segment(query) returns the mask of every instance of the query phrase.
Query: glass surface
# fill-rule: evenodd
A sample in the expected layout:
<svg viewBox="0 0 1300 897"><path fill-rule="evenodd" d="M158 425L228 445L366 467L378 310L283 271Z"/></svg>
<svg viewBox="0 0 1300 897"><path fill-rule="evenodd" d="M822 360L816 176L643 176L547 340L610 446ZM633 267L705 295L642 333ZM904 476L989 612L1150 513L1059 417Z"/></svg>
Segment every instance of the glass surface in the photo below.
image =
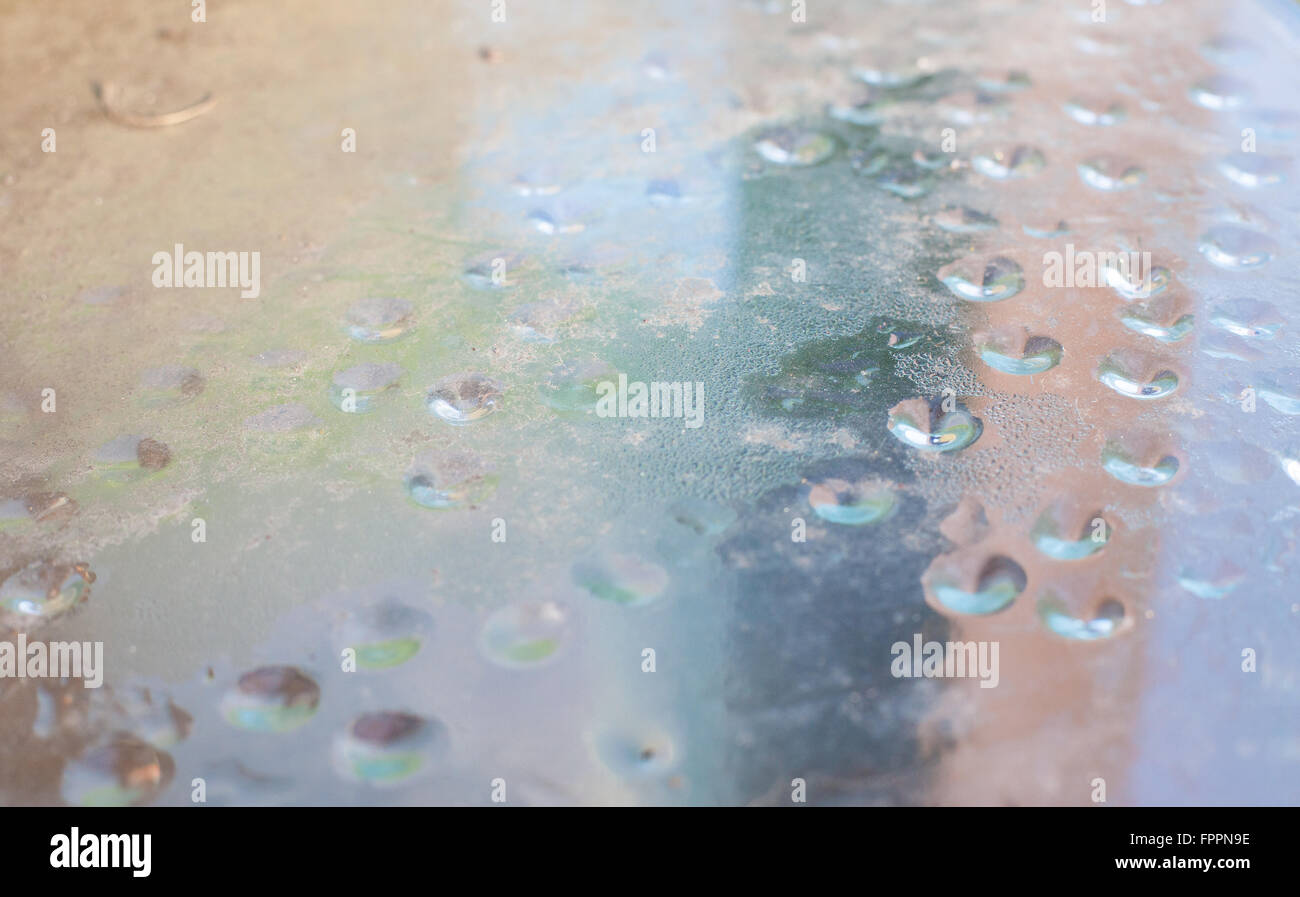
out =
<svg viewBox="0 0 1300 897"><path fill-rule="evenodd" d="M1098 804L1294 804L1300 800L1300 358L1297 169L1300 8L1288 1L1032 2L454 3L216 3L198 23L183 3L18 5L0 11L0 222L0 624L10 645L86 644L94 674L0 662L0 804L280 804Z"/></svg>

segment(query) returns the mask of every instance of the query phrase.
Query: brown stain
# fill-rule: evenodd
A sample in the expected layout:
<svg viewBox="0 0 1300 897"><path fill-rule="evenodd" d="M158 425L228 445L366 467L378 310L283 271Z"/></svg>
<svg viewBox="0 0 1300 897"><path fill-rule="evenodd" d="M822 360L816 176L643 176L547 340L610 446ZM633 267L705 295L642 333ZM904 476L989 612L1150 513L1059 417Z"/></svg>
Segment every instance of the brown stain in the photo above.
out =
<svg viewBox="0 0 1300 897"><path fill-rule="evenodd" d="M1033 482L1042 505L1058 499L1082 522L1099 509L1114 528L1106 548L1086 559L1058 562L1039 553L1027 532L1039 509L1009 524L999 509L988 507L988 535L962 549L982 559L1000 554L1014 559L1026 570L1027 588L1006 610L984 617L943 612L951 624L950 640L998 641L1002 682L995 688L981 689L977 679L953 680L922 728L922 744L943 750L927 799L938 804L1093 805L1093 778L1104 778L1108 803L1125 802L1128 771L1136 753L1131 737L1147 670L1145 629L1155 563L1163 549L1161 493L1172 486L1149 488L1124 484L1104 472L1099 458L1108 437L1139 433L1147 446L1180 457L1179 481L1187 468L1175 431L1189 409L1183 401L1196 334L1169 346L1126 329L1115 313L1126 301L1110 288L1046 288L1040 255L1074 243L1077 250L1106 251L1112 234L1125 233L1152 254L1152 265L1171 268L1176 282L1155 300L1172 311L1199 310L1200 300L1176 281L1189 266L1162 246L1159 232L1145 222L1159 210L1152 191L1194 183L1198 159L1171 141L1171 131L1124 95L1131 121L1116 128L1090 128L1073 124L1059 108L1078 88L1065 71L1047 60L1080 54L1063 39L1071 29L1037 28L1029 21L1023 29L1040 47L1010 57L1039 63L1026 65L1035 87L1016 101L1019 116L1056 122L1050 133L1027 138L1045 149L1050 164L1038 177L1019 182L981 184L979 200L995 203L1002 229L970 242L971 253L1006 250L1025 267L1026 289L1012 299L966 308L972 331L989 328L1055 338L1065 349L1060 366L1033 378L995 372L969 351L966 360L990 392L1035 396L1052 393L1072 399L1088 431L1078 468L1044 473ZM1179 393L1147 402L1120 395L1096 380L1097 362L1115 350L1138 353L1179 374ZM1127 628L1107 640L1076 642L1048 632L1037 617L1036 603L1049 585L1076 615L1090 618L1103 598L1115 598L1125 606ZM1101 153L1139 160L1148 171L1147 183L1130 192L1105 194L1083 185L1073 170L1079 160ZM1134 57L1125 56L1103 77L1109 85L1131 75L1143 94L1192 118L1198 114L1183 107L1184 80L1154 88ZM1052 240L1031 240L1020 234L1020 224L1054 221L1067 218L1073 233ZM986 422L986 434L969 452L1014 451ZM966 403L978 416L989 400L973 397ZM955 535L972 532L959 518L948 527ZM1173 227L1192 229L1196 222L1184 219ZM1182 47L1197 42L1182 35Z"/></svg>

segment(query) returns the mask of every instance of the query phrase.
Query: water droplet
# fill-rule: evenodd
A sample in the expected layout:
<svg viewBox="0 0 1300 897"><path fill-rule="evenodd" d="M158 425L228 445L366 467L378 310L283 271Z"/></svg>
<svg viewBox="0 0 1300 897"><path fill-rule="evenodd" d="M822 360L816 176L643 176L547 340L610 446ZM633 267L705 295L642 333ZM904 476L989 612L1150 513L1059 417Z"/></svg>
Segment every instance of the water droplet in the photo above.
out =
<svg viewBox="0 0 1300 897"><path fill-rule="evenodd" d="M1166 267L1154 266L1144 272L1140 259L1135 263L1132 256L1126 252L1102 253L1101 279L1103 284L1112 288L1126 300L1143 299L1162 293L1172 282L1172 273Z"/></svg>
<svg viewBox="0 0 1300 897"><path fill-rule="evenodd" d="M576 314L578 306L571 302L554 298L521 306L510 315L507 323L513 334L522 341L548 344L556 341L559 328Z"/></svg>
<svg viewBox="0 0 1300 897"><path fill-rule="evenodd" d="M494 493L499 479L491 468L477 456L467 452L454 451L446 452L431 451L421 455L415 461L406 476L406 487L409 495L419 506L437 510L450 510L471 508L487 500Z"/></svg>
<svg viewBox="0 0 1300 897"><path fill-rule="evenodd" d="M897 504L897 493L894 485L882 480L867 480L852 482L833 478L823 480L811 486L808 495L808 502L817 516L829 522L843 525L856 526L878 522L886 518Z"/></svg>
<svg viewBox="0 0 1300 897"><path fill-rule="evenodd" d="M1300 450L1292 448L1278 453L1277 457L1280 465L1285 474L1294 482L1300 486Z"/></svg>
<svg viewBox="0 0 1300 897"><path fill-rule="evenodd" d="M526 220L539 232L548 235L581 233L587 226L568 209L558 209L554 212L542 209L535 209L526 215Z"/></svg>
<svg viewBox="0 0 1300 897"><path fill-rule="evenodd" d="M409 301L391 297L372 297L360 300L349 308L345 316L346 330L353 340L366 343L386 343L394 341L407 334L412 329L414 309Z"/></svg>
<svg viewBox="0 0 1300 897"><path fill-rule="evenodd" d="M376 398L386 390L396 386L403 372L401 367L394 363L366 362L336 373L332 379L329 394L330 400L334 406L347 413L366 413L374 410Z"/></svg>
<svg viewBox="0 0 1300 897"><path fill-rule="evenodd" d="M959 450L975 442L982 433L982 422L958 403L952 411L942 411L944 400L915 398L898 403L890 411L887 425L888 431L905 444L924 451L943 452Z"/></svg>
<svg viewBox="0 0 1300 897"><path fill-rule="evenodd" d="M1033 85L1028 74L1019 70L984 70L975 74L975 82L981 89L996 93L1010 93L1019 92L1027 89Z"/></svg>
<svg viewBox="0 0 1300 897"><path fill-rule="evenodd" d="M1029 236L1039 239L1053 239L1070 234L1070 228L1066 221L1060 220L1055 222L1046 222L1026 223L1022 225L1023 232Z"/></svg>
<svg viewBox="0 0 1300 897"><path fill-rule="evenodd" d="M1112 598L1103 599L1090 619L1077 617L1071 614L1061 599L1051 592L1044 592L1037 604L1038 616L1049 630L1065 638L1088 641L1112 637L1132 624L1122 603Z"/></svg>
<svg viewBox="0 0 1300 897"><path fill-rule="evenodd" d="M169 464L171 457L170 449L164 444L151 438L134 435L123 435L112 440L100 447L95 454L92 462L97 472L111 480L122 482L162 470Z"/></svg>
<svg viewBox="0 0 1300 897"><path fill-rule="evenodd" d="M895 100L873 91L863 98L844 103L833 103L827 106L827 114L831 118L851 124L866 127L878 126L899 109Z"/></svg>
<svg viewBox="0 0 1300 897"><path fill-rule="evenodd" d="M963 234L987 231L998 228L998 220L992 216L967 207L949 206L934 215L933 220L936 225L946 232Z"/></svg>
<svg viewBox="0 0 1300 897"><path fill-rule="evenodd" d="M1250 298L1240 298L1223 302L1213 309L1209 317L1210 323L1240 337L1261 340L1270 340L1274 339L1283 322L1282 316L1273 305Z"/></svg>
<svg viewBox="0 0 1300 897"><path fill-rule="evenodd" d="M381 711L360 714L334 740L333 759L336 770L347 779L381 787L396 785L409 780L428 768L433 760L447 751L449 738L446 728L441 722L402 712Z"/></svg>
<svg viewBox="0 0 1300 897"><path fill-rule="evenodd" d="M736 512L730 508L704 499L689 497L675 502L669 509L674 521L693 530L697 535L706 536L720 535L734 523L738 516Z"/></svg>
<svg viewBox="0 0 1300 897"><path fill-rule="evenodd" d="M1243 104L1249 95L1249 86L1242 80L1227 75L1213 75L1196 82L1189 90L1189 98L1195 103L1207 109L1219 111L1237 108Z"/></svg>
<svg viewBox="0 0 1300 897"><path fill-rule="evenodd" d="M1117 125L1126 119L1126 110L1120 102L1097 99L1075 98L1065 104L1064 109L1071 118L1084 125L1105 127Z"/></svg>
<svg viewBox="0 0 1300 897"><path fill-rule="evenodd" d="M1017 146L1008 149L999 148L987 153L975 155L972 161L972 167L983 175L998 180L1030 177L1041 171L1046 163L1043 153L1035 148L1028 146Z"/></svg>
<svg viewBox="0 0 1300 897"><path fill-rule="evenodd" d="M409 606L390 596L386 596L374 605L350 611L344 622L340 625L337 640L339 650L350 649L355 652L356 668L360 670L380 670L395 667L408 661L417 654L423 642L433 630L432 617L426 612Z"/></svg>
<svg viewBox="0 0 1300 897"><path fill-rule="evenodd" d="M996 256L989 258L977 256L955 261L941 268L937 273L938 278L957 296L972 301L984 302L1001 301L1016 295L1024 288L1025 282L1022 268L1016 261L1002 256Z"/></svg>
<svg viewBox="0 0 1300 897"><path fill-rule="evenodd" d="M1103 449L1101 458L1103 469L1120 481L1132 485L1151 487L1163 485L1171 481L1178 472L1180 465L1177 457L1167 454L1163 455L1153 452L1140 452L1126 446L1122 440L1108 440Z"/></svg>
<svg viewBox="0 0 1300 897"><path fill-rule="evenodd" d="M593 556L574 565L572 573L574 582L599 599L627 606L640 606L652 602L665 591L669 583L668 573L663 567L630 555L618 553L608 553Z"/></svg>
<svg viewBox="0 0 1300 897"><path fill-rule="evenodd" d="M316 682L296 668L287 666L264 666L241 676L235 688L228 692L222 702L222 715L232 726L246 730L271 733L283 733L297 728L308 722L315 713L319 704L320 690Z"/></svg>
<svg viewBox="0 0 1300 897"><path fill-rule="evenodd" d="M920 145L914 149L911 156L911 160L914 165L927 171L936 171L943 168L952 167L956 161L952 154L939 150L934 150Z"/></svg>
<svg viewBox="0 0 1300 897"><path fill-rule="evenodd" d="M465 372L444 377L431 386L426 397L426 405L432 414L453 425L463 425L481 419L495 410L504 390L504 384L481 373Z"/></svg>
<svg viewBox="0 0 1300 897"><path fill-rule="evenodd" d="M969 575L975 555L968 555L962 557L944 556L937 558L924 575L923 583L928 594L942 607L963 614L993 614L1009 606L1026 588L1027 578L1023 568L1012 559L999 555L986 559L974 577Z"/></svg>
<svg viewBox="0 0 1300 897"><path fill-rule="evenodd" d="M596 268L591 265L579 260L570 260L561 263L556 269L557 273L565 279L578 284L592 284L601 280Z"/></svg>
<svg viewBox="0 0 1300 897"><path fill-rule="evenodd" d="M174 773L174 764L171 757L146 742L126 733L115 733L88 747L82 755L68 764L63 771L60 792L65 802L78 806L124 806L145 804L155 798L170 782Z"/></svg>
<svg viewBox="0 0 1300 897"><path fill-rule="evenodd" d="M555 411L566 414L589 414L594 412L599 398L597 387L600 382L616 380L618 371L605 362L593 359L563 362L555 367L546 380L538 389L542 402Z"/></svg>
<svg viewBox="0 0 1300 897"><path fill-rule="evenodd" d="M1288 368L1261 375L1258 396L1277 411L1289 415L1300 415L1300 369Z"/></svg>
<svg viewBox="0 0 1300 897"><path fill-rule="evenodd" d="M933 178L926 172L909 163L901 162L893 162L884 168L875 180L876 185L888 192L906 199L916 199L929 193L933 186Z"/></svg>
<svg viewBox="0 0 1300 897"><path fill-rule="evenodd" d="M503 250L481 254L466 264L462 277L469 286L481 290L499 290L513 285L517 277L516 271L525 263L522 255Z"/></svg>
<svg viewBox="0 0 1300 897"><path fill-rule="evenodd" d="M42 624L65 614L79 604L88 599L95 576L85 564L63 564L46 561L36 561L11 571L0 583L0 628L21 632L31 631Z"/></svg>
<svg viewBox="0 0 1300 897"><path fill-rule="evenodd" d="M1004 97L977 91L961 91L945 97L937 103L937 110L944 119L957 125L966 126L984 125L1006 116L1010 107L1007 101Z"/></svg>
<svg viewBox="0 0 1300 897"><path fill-rule="evenodd" d="M1199 240L1198 249L1213 264L1227 270L1245 270L1262 266L1270 260L1276 251L1276 245L1269 237L1254 231L1230 225L1219 225L1209 229Z"/></svg>
<svg viewBox="0 0 1300 897"><path fill-rule="evenodd" d="M1194 316L1184 311L1188 304L1185 300L1177 297L1166 295L1146 302L1127 305L1118 310L1121 320L1129 329L1164 342L1177 342L1190 333L1194 325Z"/></svg>
<svg viewBox="0 0 1300 897"><path fill-rule="evenodd" d="M1033 375L1042 373L1058 365L1061 361L1063 350L1059 342L1047 336L1031 336L1024 328L1008 327L991 332L974 334L974 344L982 360L996 370L1013 375Z"/></svg>
<svg viewBox="0 0 1300 897"><path fill-rule="evenodd" d="M867 65L852 69L853 76L867 84L877 87L895 89L916 86L931 76L932 72L926 68L916 65L887 66Z"/></svg>
<svg viewBox="0 0 1300 897"><path fill-rule="evenodd" d="M1156 361L1136 351L1116 350L1102 359L1097 370L1097 377L1099 381L1122 395L1145 400L1162 398L1171 394L1178 388L1179 380L1176 373L1159 365Z"/></svg>
<svg viewBox="0 0 1300 897"><path fill-rule="evenodd" d="M1078 173L1086 185L1101 191L1114 192L1127 190L1137 186L1145 180L1146 174L1140 167L1126 160L1109 156L1098 156L1086 160L1078 165Z"/></svg>
<svg viewBox="0 0 1300 897"><path fill-rule="evenodd" d="M1091 556L1106 546L1112 536L1112 525L1103 518L1099 509L1088 513L1080 513L1077 507L1063 501L1051 505L1044 509L1030 530L1030 538L1037 549L1045 555L1057 560L1077 560Z"/></svg>
<svg viewBox="0 0 1300 897"><path fill-rule="evenodd" d="M205 384L204 378L193 368L175 365L167 365L143 371L139 381L139 400L142 405L153 408L183 404L191 400L203 391Z"/></svg>
<svg viewBox="0 0 1300 897"><path fill-rule="evenodd" d="M552 601L526 601L498 609L487 620L479 637L479 647L484 657L497 665L512 669L531 669L553 661L569 639L570 624L568 611L559 603Z"/></svg>
<svg viewBox="0 0 1300 897"><path fill-rule="evenodd" d="M541 169L521 173L515 176L511 182L510 187L516 195L524 197L549 196L560 192L562 187L559 181L551 172Z"/></svg>
<svg viewBox="0 0 1300 897"><path fill-rule="evenodd" d="M792 127L777 127L764 132L755 143L755 149L764 159L774 164L786 166L809 166L816 165L829 159L836 149L836 139L830 135L822 132Z"/></svg>
<svg viewBox="0 0 1300 897"><path fill-rule="evenodd" d="M1215 331L1205 334L1199 343L1200 350L1210 357L1249 362L1255 362L1264 358L1264 354L1257 346L1237 336L1222 332Z"/></svg>
<svg viewBox="0 0 1300 897"><path fill-rule="evenodd" d="M659 52L650 52L642 60L642 70L646 76L656 80L665 80L670 77L671 71L665 56Z"/></svg>
<svg viewBox="0 0 1300 897"><path fill-rule="evenodd" d="M890 151L883 146L874 145L853 150L849 155L849 162L854 171L862 175L872 177L878 175L888 167L892 162L896 161Z"/></svg>
<svg viewBox="0 0 1300 897"><path fill-rule="evenodd" d="M1230 180L1240 186L1251 189L1278 184L1283 180L1287 165L1287 160L1281 157L1264 155L1251 152L1235 154L1221 159L1218 164L1219 171Z"/></svg>
<svg viewBox="0 0 1300 897"><path fill-rule="evenodd" d="M1198 597L1205 599L1221 599L1237 588L1245 578L1245 571L1231 561L1212 557L1199 559L1193 563L1181 566L1177 578L1180 586Z"/></svg>

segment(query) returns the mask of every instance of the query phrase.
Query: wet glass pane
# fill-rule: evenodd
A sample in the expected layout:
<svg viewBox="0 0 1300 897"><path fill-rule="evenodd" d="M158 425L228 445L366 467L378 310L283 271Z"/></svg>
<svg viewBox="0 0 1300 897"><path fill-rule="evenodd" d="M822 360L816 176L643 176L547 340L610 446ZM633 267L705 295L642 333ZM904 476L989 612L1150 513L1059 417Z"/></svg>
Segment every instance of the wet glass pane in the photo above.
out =
<svg viewBox="0 0 1300 897"><path fill-rule="evenodd" d="M0 804L1292 804L1300 800L1300 460L1299 199L1300 11L1293 2L1072 2L379 3L267 4L23 5L0 11L6 97L0 131Z"/></svg>

